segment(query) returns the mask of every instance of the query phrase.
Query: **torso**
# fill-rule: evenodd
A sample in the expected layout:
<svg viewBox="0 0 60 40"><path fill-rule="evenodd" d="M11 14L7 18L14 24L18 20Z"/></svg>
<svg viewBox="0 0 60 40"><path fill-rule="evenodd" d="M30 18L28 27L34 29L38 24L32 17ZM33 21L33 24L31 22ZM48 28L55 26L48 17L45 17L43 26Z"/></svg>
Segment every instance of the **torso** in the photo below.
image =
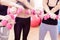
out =
<svg viewBox="0 0 60 40"><path fill-rule="evenodd" d="M17 17L26 18L30 17L30 14L25 14L27 13L23 12L19 14L18 13ZM20 2L19 4L23 6L26 10L28 9L25 5Z"/></svg>
<svg viewBox="0 0 60 40"><path fill-rule="evenodd" d="M26 18L30 17L30 14L26 14L25 12L18 14L17 17Z"/></svg>
<svg viewBox="0 0 60 40"><path fill-rule="evenodd" d="M55 20L50 18L46 20L43 19L42 22L46 24L53 25L57 25L58 23L57 19L55 19ZM58 0L50 0L50 2L49 0L47 4L50 10L56 6L58 2ZM54 14L58 15L59 14L59 10L57 10ZM46 13L46 11L43 12ZM52 2L53 2L53 3L52 4Z"/></svg>

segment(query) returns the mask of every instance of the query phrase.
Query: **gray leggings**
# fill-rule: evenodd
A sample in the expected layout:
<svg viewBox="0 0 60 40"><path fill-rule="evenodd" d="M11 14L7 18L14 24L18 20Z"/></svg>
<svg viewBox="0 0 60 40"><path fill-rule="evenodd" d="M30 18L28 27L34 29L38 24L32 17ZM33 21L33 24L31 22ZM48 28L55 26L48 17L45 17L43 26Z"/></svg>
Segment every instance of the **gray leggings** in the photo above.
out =
<svg viewBox="0 0 60 40"><path fill-rule="evenodd" d="M9 32L9 30L5 27L0 27L0 40L8 40Z"/></svg>
<svg viewBox="0 0 60 40"><path fill-rule="evenodd" d="M50 32L51 40L57 40L58 32L58 26L56 25L49 25L42 23L41 23L40 28L39 32L40 30L39 35L39 40L44 40L45 36L48 30Z"/></svg>

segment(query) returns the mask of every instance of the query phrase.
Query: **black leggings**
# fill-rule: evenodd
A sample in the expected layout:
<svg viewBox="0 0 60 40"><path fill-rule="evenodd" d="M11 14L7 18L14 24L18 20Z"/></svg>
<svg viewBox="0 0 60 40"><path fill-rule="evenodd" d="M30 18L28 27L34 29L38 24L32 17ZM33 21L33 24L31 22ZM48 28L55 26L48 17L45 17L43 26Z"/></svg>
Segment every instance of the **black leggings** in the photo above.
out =
<svg viewBox="0 0 60 40"><path fill-rule="evenodd" d="M30 29L30 17L28 18L22 18L16 17L16 21L15 19L16 23L14 26L15 39L16 40L20 40L21 32L23 28L23 35L22 40L27 40L27 37L29 33Z"/></svg>

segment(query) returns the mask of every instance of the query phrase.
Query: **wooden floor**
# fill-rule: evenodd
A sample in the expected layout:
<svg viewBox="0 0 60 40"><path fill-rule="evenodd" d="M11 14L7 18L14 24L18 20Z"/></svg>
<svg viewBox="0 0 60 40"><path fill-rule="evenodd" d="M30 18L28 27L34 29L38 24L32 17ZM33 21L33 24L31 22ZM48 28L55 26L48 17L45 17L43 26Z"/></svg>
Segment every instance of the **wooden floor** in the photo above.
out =
<svg viewBox="0 0 60 40"><path fill-rule="evenodd" d="M31 28L28 36L28 40L39 40L39 27L35 27L37 28ZM9 40L14 40L14 32L12 27L12 30L10 30ZM47 34L45 38L45 40L51 40L49 33L48 31ZM60 36L58 37L59 38L60 38ZM21 36L22 38L22 35ZM60 39L59 39L59 40L60 40Z"/></svg>

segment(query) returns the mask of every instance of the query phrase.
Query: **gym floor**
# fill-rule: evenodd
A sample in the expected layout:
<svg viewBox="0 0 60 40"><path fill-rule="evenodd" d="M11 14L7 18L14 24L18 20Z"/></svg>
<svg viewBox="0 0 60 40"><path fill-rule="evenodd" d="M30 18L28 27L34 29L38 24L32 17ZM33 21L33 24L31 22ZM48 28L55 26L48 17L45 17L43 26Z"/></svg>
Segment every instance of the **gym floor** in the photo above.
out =
<svg viewBox="0 0 60 40"><path fill-rule="evenodd" d="M28 37L28 40L39 40L39 27L33 28L31 27ZM14 40L14 34L13 27L11 31L10 29L9 40ZM49 33L48 31L47 34L45 38L45 40L51 40ZM58 39L60 40L60 36L59 34ZM21 37L21 40L23 39ZM22 37L22 34L21 36Z"/></svg>

